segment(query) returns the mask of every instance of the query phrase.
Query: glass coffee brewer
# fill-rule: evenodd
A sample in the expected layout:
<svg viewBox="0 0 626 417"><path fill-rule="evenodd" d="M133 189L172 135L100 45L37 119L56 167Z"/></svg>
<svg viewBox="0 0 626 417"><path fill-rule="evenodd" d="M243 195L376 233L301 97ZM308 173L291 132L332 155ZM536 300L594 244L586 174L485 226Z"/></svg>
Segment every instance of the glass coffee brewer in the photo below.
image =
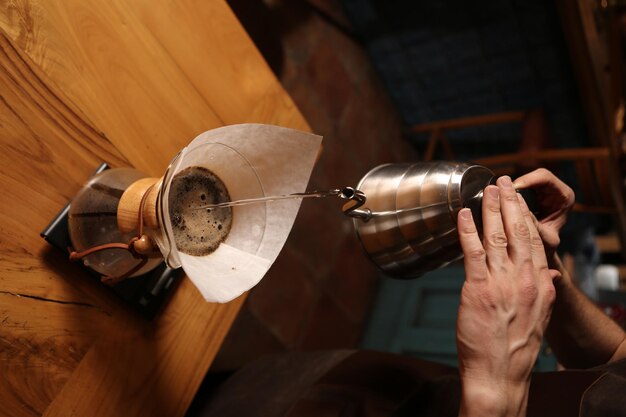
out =
<svg viewBox="0 0 626 417"><path fill-rule="evenodd" d="M356 187L303 194L317 155L321 137L274 126L246 124L225 127L202 133L175 157L162 178L151 178L129 167L105 171L88 181L72 202L69 214L69 231L72 247L71 259L82 261L85 266L101 274L104 282L114 284L127 278L143 274L164 262L171 268L182 268L208 301L226 302L246 291L260 281L280 252L293 224L303 196L336 196L346 201L342 208L344 214L353 218L355 229L366 254L385 274L398 278L414 278L462 257L456 229L456 217L461 208L470 207L479 222L483 188L495 180L492 172L485 167L456 162L425 162L410 164L388 164L374 168L364 176Z"/></svg>
<svg viewBox="0 0 626 417"><path fill-rule="evenodd" d="M272 203L226 207L205 207L221 201L256 199L268 196L298 193L305 190L321 144L320 136L281 127L256 124L243 124L223 127L202 133L176 155L161 178L154 178L130 168L117 168L103 171L89 180L70 203L41 235L53 245L69 252L71 259L83 265L131 304L140 306L172 282L159 275L182 269L207 301L227 302L252 287L262 278L278 255L291 229L300 205L300 200L292 199ZM147 288L139 288L147 279L155 282Z"/></svg>

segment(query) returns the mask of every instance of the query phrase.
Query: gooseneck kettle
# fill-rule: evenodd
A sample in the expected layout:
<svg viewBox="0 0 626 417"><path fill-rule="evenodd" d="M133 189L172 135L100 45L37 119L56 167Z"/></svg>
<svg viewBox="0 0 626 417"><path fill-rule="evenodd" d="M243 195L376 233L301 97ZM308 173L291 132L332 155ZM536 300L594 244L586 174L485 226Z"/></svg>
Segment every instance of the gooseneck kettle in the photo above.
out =
<svg viewBox="0 0 626 417"><path fill-rule="evenodd" d="M484 188L495 181L494 173L486 167L457 162L442 161L407 164L389 164L378 166L371 170L360 180L350 201L344 205L343 210L346 215L353 217L354 227L366 254L384 273L395 278L409 279L418 277L429 271L442 267L462 257L456 224L458 212L465 207L471 208L478 229L481 230L481 207ZM523 196L530 204L533 196Z"/></svg>

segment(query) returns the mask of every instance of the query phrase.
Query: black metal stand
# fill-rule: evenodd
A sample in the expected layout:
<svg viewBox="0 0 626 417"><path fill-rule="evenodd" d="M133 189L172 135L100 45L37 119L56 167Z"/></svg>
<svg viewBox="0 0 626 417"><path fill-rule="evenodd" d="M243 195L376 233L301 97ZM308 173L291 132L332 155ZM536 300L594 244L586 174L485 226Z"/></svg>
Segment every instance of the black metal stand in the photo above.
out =
<svg viewBox="0 0 626 417"><path fill-rule="evenodd" d="M113 286L109 286L101 283L99 274L95 271L82 265L82 261L76 263L84 270L88 272L95 282L115 293L141 315L146 318L150 319L154 317L166 301L168 295L175 286L174 284L182 277L183 273L182 269L171 269L163 262L156 268L148 273L125 280ZM61 251L67 258L69 263L69 255L68 248L71 244L68 229L68 215L70 206L70 202L65 206L40 235L50 244ZM107 164L103 163L94 174L95 175L109 168Z"/></svg>

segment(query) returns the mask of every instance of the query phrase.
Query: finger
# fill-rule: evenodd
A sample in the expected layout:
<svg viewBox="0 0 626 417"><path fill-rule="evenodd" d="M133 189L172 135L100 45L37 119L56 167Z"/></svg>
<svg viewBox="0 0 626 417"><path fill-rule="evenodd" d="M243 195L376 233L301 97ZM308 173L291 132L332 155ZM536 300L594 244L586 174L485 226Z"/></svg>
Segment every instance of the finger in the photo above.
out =
<svg viewBox="0 0 626 417"><path fill-rule="evenodd" d="M551 278L553 282L557 282L562 279L562 274L559 270L555 269L549 269L549 273Z"/></svg>
<svg viewBox="0 0 626 417"><path fill-rule="evenodd" d="M524 189L531 188L535 189L542 194L549 194L551 198L558 202L564 207L569 207L573 205L575 198L574 192L571 188L552 173L543 167L517 178L514 183L514 187L517 189Z"/></svg>
<svg viewBox="0 0 626 417"><path fill-rule="evenodd" d="M554 294L554 282L561 278L558 270L549 269L542 240L535 224L535 220L526 203L522 196L518 194L520 208L525 219L529 229L531 254L534 270L532 274L527 275L528 282L533 281L533 286L537 289L536 297L544 308L542 311L548 315L555 297L549 294ZM520 282L524 283L524 277Z"/></svg>
<svg viewBox="0 0 626 417"><path fill-rule="evenodd" d="M531 255L533 261L533 265L541 270L548 270L544 246L542 239L534 221L533 216L528 207L523 197L519 194L517 194L519 205L529 231L529 236Z"/></svg>
<svg viewBox="0 0 626 417"><path fill-rule="evenodd" d="M502 219L500 207L500 192L497 186L491 185L486 187L483 193L482 207L483 225L483 242L484 248L487 254L487 264L492 266L505 261L508 256L507 249L507 240Z"/></svg>
<svg viewBox="0 0 626 417"><path fill-rule="evenodd" d="M539 168L518 178L514 182L515 189L535 188L550 187L554 189L568 187L561 180L548 170L544 168Z"/></svg>
<svg viewBox="0 0 626 417"><path fill-rule="evenodd" d="M509 176L499 177L496 183L500 191L500 204L505 233L506 233L508 244L508 253L514 262L525 262L531 260L531 256L529 234L529 230L521 210L517 194Z"/></svg>
<svg viewBox="0 0 626 417"><path fill-rule="evenodd" d="M466 280L471 281L483 280L487 278L486 254L479 237L472 216L471 209L464 208L459 213L457 220L457 229L459 234L459 238L464 257L464 263Z"/></svg>
<svg viewBox="0 0 626 417"><path fill-rule="evenodd" d="M530 214L533 223L537 229L542 240L545 250L546 258L548 258L548 252L552 253L550 248L556 248L560 243L560 239L559 234L549 227L544 227L542 224L535 216L531 211Z"/></svg>

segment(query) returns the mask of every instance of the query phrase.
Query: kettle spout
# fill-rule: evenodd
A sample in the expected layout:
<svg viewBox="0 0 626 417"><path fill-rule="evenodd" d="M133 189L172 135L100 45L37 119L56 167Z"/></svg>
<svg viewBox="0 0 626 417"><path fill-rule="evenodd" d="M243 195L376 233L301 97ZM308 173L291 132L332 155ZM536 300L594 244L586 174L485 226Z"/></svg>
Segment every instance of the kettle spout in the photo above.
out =
<svg viewBox="0 0 626 417"><path fill-rule="evenodd" d="M371 210L367 208L363 209L359 208L364 205L367 199L363 192L352 187L346 187L341 190L339 197L348 201L342 206L343 213L349 217L358 218L366 222L370 220L372 216Z"/></svg>

